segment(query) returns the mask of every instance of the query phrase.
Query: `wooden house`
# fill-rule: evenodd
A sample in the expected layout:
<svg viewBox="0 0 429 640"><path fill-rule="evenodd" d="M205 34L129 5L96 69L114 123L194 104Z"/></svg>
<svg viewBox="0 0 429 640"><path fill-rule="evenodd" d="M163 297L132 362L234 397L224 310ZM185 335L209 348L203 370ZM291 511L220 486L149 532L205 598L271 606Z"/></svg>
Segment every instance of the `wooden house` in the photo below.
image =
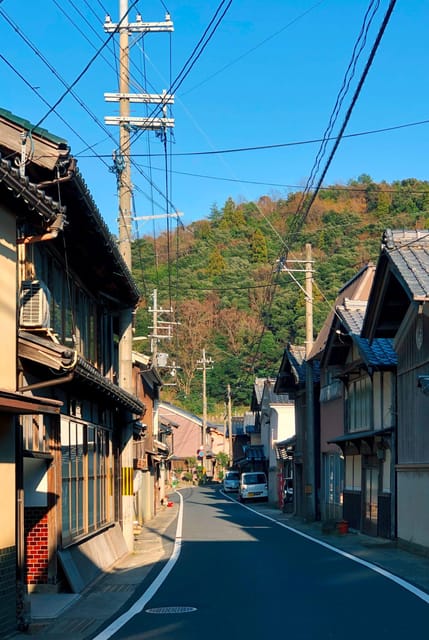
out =
<svg viewBox="0 0 429 640"><path fill-rule="evenodd" d="M124 463L123 453L132 444L133 424L141 420L146 407L133 393L121 387L118 348L122 335L121 315L135 307L139 299L138 289L81 176L66 141L0 109L0 275L1 320L0 343L3 359L0 377L0 436L3 445L0 461L0 476L8 479L3 486L2 522L9 522L0 535L0 546L8 569L0 572L1 590L9 583L12 566L18 566L18 592L8 591L16 599L18 623L23 627L28 620L26 593L57 590L79 591L105 567L129 550L121 524L132 520L133 463ZM15 609L4 598L0 599L0 629L9 624Z"/></svg>
<svg viewBox="0 0 429 640"><path fill-rule="evenodd" d="M425 551L429 550L429 511L428 506L429 484L429 431L427 425L429 404L429 231L404 231L386 230L383 235L380 254L362 330L362 336L372 342L378 338L392 338L397 357L397 441L395 459L397 506L397 537L400 544Z"/></svg>

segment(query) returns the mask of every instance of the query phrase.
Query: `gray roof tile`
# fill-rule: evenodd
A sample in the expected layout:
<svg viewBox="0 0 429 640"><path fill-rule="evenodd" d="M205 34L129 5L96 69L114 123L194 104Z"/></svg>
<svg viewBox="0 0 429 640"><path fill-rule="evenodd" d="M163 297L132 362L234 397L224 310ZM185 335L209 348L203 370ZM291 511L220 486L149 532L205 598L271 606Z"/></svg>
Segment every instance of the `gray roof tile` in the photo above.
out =
<svg viewBox="0 0 429 640"><path fill-rule="evenodd" d="M429 297L429 231L396 231L386 230L383 236L383 243L384 249L388 251L390 259L414 298Z"/></svg>
<svg viewBox="0 0 429 640"><path fill-rule="evenodd" d="M362 338L358 335L354 335L353 338L357 344L362 355L367 365L372 366L386 367L387 366L397 366L397 355L393 347L393 339L381 338L374 339L371 344L368 339Z"/></svg>

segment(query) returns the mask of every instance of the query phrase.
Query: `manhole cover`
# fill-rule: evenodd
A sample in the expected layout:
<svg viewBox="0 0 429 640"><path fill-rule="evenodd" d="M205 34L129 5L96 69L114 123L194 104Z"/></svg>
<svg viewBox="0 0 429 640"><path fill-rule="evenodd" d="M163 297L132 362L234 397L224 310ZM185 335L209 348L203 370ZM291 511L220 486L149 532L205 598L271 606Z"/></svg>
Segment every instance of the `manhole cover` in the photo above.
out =
<svg viewBox="0 0 429 640"><path fill-rule="evenodd" d="M169 614L188 613L196 611L197 609L193 607L183 606L171 606L167 607L160 607L156 608L146 609L146 613L157 614Z"/></svg>

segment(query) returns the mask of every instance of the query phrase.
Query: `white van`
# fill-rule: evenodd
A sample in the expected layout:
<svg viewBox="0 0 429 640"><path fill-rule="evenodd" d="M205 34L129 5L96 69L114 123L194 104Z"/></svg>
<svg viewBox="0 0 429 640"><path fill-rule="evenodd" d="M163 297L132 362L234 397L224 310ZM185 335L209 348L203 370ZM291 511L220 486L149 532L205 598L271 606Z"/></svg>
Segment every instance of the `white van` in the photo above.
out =
<svg viewBox="0 0 429 640"><path fill-rule="evenodd" d="M242 502L249 499L258 499L268 501L268 487L266 475L262 472L246 472L241 474L239 490L239 500Z"/></svg>

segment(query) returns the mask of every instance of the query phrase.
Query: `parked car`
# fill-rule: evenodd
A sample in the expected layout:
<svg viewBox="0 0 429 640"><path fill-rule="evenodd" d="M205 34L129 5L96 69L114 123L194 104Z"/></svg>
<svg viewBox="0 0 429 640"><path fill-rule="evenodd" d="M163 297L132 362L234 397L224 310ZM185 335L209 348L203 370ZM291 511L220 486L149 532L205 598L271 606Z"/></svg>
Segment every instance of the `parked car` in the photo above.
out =
<svg viewBox="0 0 429 640"><path fill-rule="evenodd" d="M223 482L223 488L225 492L234 491L238 491L240 480L240 476L239 472L235 471L226 471Z"/></svg>
<svg viewBox="0 0 429 640"><path fill-rule="evenodd" d="M249 499L258 499L268 501L268 487L266 474L262 472L246 472L241 474L239 489L239 500L242 502Z"/></svg>

